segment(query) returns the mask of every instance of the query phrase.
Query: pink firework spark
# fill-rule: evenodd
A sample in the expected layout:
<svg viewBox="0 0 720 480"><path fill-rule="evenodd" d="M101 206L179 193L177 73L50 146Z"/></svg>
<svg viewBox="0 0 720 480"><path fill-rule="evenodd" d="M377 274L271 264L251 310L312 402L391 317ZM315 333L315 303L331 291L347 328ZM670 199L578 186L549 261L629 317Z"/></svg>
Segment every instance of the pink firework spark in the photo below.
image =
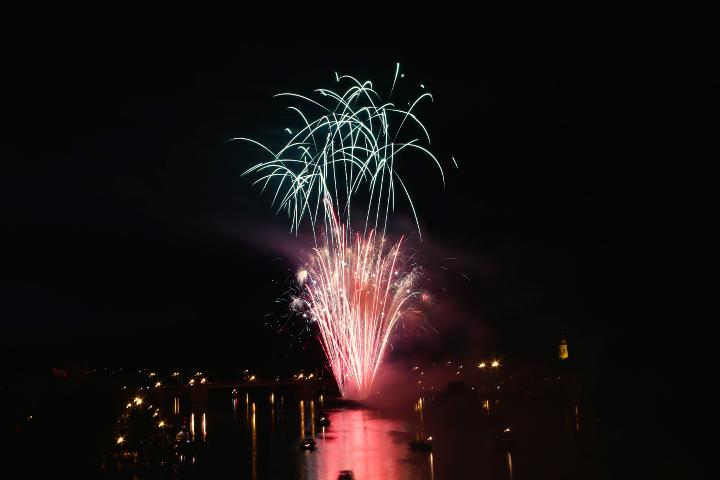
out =
<svg viewBox="0 0 720 480"><path fill-rule="evenodd" d="M402 264L401 251L402 239L387 250L383 247L386 239L377 236L373 230L365 235L356 234L352 243L348 245L348 228L340 223L333 212L329 216L329 233L325 238L324 245L315 249L314 255L308 265L298 272L297 279L304 291L304 297L312 318L318 325L319 335L325 354L343 396L365 398L369 394L386 348L395 326L407 308L409 299L414 296L413 285L417 276L416 271L401 271Z"/></svg>

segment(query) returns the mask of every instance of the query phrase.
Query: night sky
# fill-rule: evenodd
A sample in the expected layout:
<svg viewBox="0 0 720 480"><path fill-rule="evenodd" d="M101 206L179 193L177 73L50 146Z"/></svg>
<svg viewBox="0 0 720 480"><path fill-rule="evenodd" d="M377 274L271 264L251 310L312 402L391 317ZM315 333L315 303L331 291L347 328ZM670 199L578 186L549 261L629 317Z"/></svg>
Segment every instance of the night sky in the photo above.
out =
<svg viewBox="0 0 720 480"><path fill-rule="evenodd" d="M717 76L708 68L701 41L694 44L658 17L612 12L545 12L523 9L472 15L453 12L412 22L390 35L374 31L337 42L330 35L294 34L282 26L268 32L249 17L221 24L142 25L47 21L22 32L5 62L5 115L9 140L4 144L2 306L3 354L18 365L161 363L234 363L304 359L303 345L265 325L281 308L275 303L295 265L287 219L273 216L269 203L240 173L259 159L257 150L226 140L245 135L279 147L289 117L274 93L333 86L335 71L388 84L398 61L406 75L402 89L416 95L422 82L436 99L420 110L433 138L433 151L445 162L446 189L429 166L405 171L417 204L425 240L410 239L431 271L440 308L429 321L439 334L398 340L398 350L437 357L498 352L513 358L553 359L561 328L569 335L572 352L602 378L615 375L627 363L649 383L686 371L679 360L702 355L703 333L717 294L713 265L717 236L716 181L709 164L717 158L715 113L718 105ZM630 374L618 376L623 387L637 382Z"/></svg>

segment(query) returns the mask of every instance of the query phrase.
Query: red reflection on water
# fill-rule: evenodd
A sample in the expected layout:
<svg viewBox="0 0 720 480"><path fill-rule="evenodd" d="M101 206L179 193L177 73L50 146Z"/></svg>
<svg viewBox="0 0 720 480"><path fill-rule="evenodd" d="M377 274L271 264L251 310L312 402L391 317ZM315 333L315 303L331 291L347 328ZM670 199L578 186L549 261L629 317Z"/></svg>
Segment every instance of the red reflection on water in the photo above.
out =
<svg viewBox="0 0 720 480"><path fill-rule="evenodd" d="M400 422L388 419L378 418L376 413L365 410L340 410L330 413L331 426L325 429L325 438L319 437L317 450L305 456L308 478L320 480L336 479L340 470L352 470L357 480L370 479L420 479L431 478L426 458L420 459L421 463L406 460L411 456L406 442L391 434L406 429Z"/></svg>

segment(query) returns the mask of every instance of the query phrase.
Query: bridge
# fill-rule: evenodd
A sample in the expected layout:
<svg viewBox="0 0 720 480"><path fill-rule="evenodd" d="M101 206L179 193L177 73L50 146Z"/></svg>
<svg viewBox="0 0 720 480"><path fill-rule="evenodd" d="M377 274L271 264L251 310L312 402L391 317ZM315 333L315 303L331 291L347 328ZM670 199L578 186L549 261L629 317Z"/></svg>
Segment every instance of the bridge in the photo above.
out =
<svg viewBox="0 0 720 480"><path fill-rule="evenodd" d="M152 387L147 390L147 395L158 405L166 405L172 412L175 406L173 405L176 398L183 404L203 406L207 404L210 390L228 390L235 389L239 392L250 392L254 390L268 390L272 393L278 391L292 392L300 396L315 396L321 389L335 389L335 382L322 379L283 379L275 381L261 380L246 381L248 380L198 383L192 385L188 383Z"/></svg>

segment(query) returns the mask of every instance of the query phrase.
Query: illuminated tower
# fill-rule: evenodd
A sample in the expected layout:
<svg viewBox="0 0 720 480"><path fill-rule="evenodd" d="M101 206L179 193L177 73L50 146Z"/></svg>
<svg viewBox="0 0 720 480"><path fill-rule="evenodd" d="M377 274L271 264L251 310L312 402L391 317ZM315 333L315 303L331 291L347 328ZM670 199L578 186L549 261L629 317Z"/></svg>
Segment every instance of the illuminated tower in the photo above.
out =
<svg viewBox="0 0 720 480"><path fill-rule="evenodd" d="M559 357L561 360L565 360L569 358L568 346L566 337L562 331L561 332L561 337L559 345Z"/></svg>

